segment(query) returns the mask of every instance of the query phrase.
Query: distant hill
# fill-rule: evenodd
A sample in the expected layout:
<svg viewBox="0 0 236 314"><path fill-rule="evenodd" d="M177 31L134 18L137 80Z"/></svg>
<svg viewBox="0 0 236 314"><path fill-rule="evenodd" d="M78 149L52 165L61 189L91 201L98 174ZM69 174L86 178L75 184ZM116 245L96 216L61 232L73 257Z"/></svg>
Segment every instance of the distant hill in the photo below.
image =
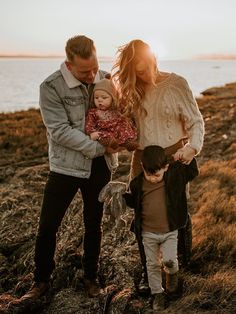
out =
<svg viewBox="0 0 236 314"><path fill-rule="evenodd" d="M66 57L62 55L34 55L28 54L30 55L22 54L0 54L0 58L62 58Z"/></svg>
<svg viewBox="0 0 236 314"><path fill-rule="evenodd" d="M195 59L204 60L236 60L236 54L203 54L201 55L195 56L194 60Z"/></svg>
<svg viewBox="0 0 236 314"><path fill-rule="evenodd" d="M31 58L65 58L65 55L40 55L22 54L0 54L0 58L22 58L26 59ZM113 61L113 57L107 56L98 56L99 61L102 62L111 62Z"/></svg>

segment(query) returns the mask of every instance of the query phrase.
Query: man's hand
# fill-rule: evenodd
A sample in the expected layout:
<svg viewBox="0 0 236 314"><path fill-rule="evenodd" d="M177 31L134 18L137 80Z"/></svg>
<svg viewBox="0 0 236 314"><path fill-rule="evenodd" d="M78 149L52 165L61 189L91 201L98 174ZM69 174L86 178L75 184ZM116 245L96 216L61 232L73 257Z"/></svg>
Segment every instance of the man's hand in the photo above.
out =
<svg viewBox="0 0 236 314"><path fill-rule="evenodd" d="M177 161L177 160L183 163L184 164L189 164L192 160L196 154L196 150L187 144L182 148L177 150L177 151L173 156L174 160Z"/></svg>
<svg viewBox="0 0 236 314"><path fill-rule="evenodd" d="M98 140L100 136L100 132L97 131L95 132L90 133L90 136L91 140L95 140L94 141Z"/></svg>

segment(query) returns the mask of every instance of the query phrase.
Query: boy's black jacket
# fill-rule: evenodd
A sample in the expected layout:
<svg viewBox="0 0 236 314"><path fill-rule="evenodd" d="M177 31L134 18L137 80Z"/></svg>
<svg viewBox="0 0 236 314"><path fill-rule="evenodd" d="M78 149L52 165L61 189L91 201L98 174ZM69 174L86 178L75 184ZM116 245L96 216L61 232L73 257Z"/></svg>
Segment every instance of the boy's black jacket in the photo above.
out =
<svg viewBox="0 0 236 314"><path fill-rule="evenodd" d="M172 164L170 164L168 170L165 172L164 177L166 194L167 210L167 214L169 225L170 231L171 231L185 227L187 220L188 214L186 192L186 184L193 179L199 174L197 163L195 157L189 165L185 165L178 161ZM126 193L123 195L125 199L128 206L134 209L135 213L134 220L132 223L131 228L136 233L137 240L141 240L141 228L142 220L141 222L142 212L142 187L144 174L143 172L133 179L130 184L130 193Z"/></svg>

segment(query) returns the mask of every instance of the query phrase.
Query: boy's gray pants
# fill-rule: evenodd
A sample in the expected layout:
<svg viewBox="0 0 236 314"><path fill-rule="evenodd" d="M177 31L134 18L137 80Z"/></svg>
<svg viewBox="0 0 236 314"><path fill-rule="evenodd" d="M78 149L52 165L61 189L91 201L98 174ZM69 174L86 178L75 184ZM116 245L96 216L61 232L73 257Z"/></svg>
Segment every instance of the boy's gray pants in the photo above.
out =
<svg viewBox="0 0 236 314"><path fill-rule="evenodd" d="M162 265L164 271L169 274L173 274L177 272L179 268L178 266L177 251L178 234L178 230L177 230L162 234L147 232L142 233L143 242L146 258L146 262L148 278L149 286L151 290L151 294L162 293L164 290L162 286Z"/></svg>

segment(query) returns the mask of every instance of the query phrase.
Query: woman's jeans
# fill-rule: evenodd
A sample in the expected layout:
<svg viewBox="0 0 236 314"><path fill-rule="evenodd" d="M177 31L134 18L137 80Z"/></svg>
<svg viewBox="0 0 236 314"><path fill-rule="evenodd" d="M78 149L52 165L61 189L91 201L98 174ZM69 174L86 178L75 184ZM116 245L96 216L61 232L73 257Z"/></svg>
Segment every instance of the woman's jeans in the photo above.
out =
<svg viewBox="0 0 236 314"><path fill-rule="evenodd" d="M44 282L49 281L55 266L54 256L56 244L56 234L64 216L66 211L78 190L80 189L84 205L83 210L84 229L85 229L83 246L84 250L83 260L84 276L89 279L94 279L97 275L99 256L100 252L102 231L101 230L101 224L103 212L103 203L98 202L98 195L102 188L109 182L111 174L106 164L104 157L99 157L94 159L92 164L91 175L89 179L73 177L53 172L50 172L45 188L43 202L41 212L38 232L36 240L35 255L35 265L34 280L37 282Z"/></svg>

